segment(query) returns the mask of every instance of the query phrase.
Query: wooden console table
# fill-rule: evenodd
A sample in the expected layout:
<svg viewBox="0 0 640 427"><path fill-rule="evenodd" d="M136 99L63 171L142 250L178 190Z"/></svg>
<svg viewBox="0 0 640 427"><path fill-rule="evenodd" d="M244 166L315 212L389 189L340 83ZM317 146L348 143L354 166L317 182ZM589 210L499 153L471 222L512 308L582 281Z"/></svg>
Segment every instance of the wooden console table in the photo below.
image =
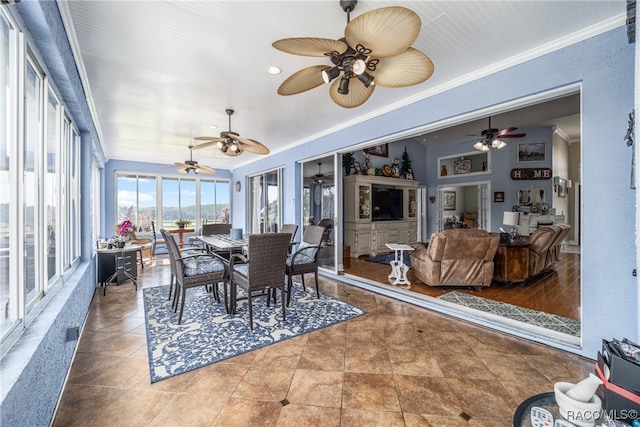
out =
<svg viewBox="0 0 640 427"><path fill-rule="evenodd" d="M523 283L528 279L529 264L528 259L529 243L521 242L522 243L499 244L494 260L494 272L493 279L497 281L504 282L510 286L514 283Z"/></svg>

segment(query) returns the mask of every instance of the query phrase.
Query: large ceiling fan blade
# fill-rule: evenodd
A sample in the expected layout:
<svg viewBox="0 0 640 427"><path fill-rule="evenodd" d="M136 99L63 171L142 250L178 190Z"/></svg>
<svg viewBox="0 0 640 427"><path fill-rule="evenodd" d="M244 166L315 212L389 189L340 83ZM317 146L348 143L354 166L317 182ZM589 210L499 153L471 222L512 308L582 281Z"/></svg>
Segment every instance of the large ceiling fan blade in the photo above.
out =
<svg viewBox="0 0 640 427"><path fill-rule="evenodd" d="M302 69L293 74L284 81L277 90L278 95L288 96L304 92L324 84L324 81L320 72L324 69L329 68L327 65L317 65Z"/></svg>
<svg viewBox="0 0 640 427"><path fill-rule="evenodd" d="M188 168L190 166L186 164L181 162L175 162L174 165L180 167L184 168Z"/></svg>
<svg viewBox="0 0 640 427"><path fill-rule="evenodd" d="M374 58L382 58L397 55L409 48L414 42L418 36L421 28L421 20L415 12L403 7L392 6L376 9L363 14L350 21L345 28L345 38L349 46L356 48L359 44L371 50Z"/></svg>
<svg viewBox="0 0 640 427"><path fill-rule="evenodd" d="M238 140L242 145L243 150L255 154L269 154L270 150L266 146L259 142L254 140L245 138L238 135L233 138Z"/></svg>
<svg viewBox="0 0 640 427"><path fill-rule="evenodd" d="M346 51L348 47L346 43L340 40L327 39L323 38L287 38L273 42L272 46L277 49L286 53L303 56L320 57L324 57L326 54L334 51L340 54Z"/></svg>
<svg viewBox="0 0 640 427"><path fill-rule="evenodd" d="M402 87L415 85L421 83L430 78L434 71L434 66L431 60L423 53L413 48L409 49L398 55L381 59L373 73L375 79L374 84L385 87Z"/></svg>
<svg viewBox="0 0 640 427"><path fill-rule="evenodd" d="M217 142L224 140L223 138L215 138L214 140L210 140L197 145L192 147L193 151L194 150L205 148L218 143Z"/></svg>
<svg viewBox="0 0 640 427"><path fill-rule="evenodd" d="M496 135L500 138L520 138L526 136L526 133L521 133L519 134L514 134Z"/></svg>
<svg viewBox="0 0 640 427"><path fill-rule="evenodd" d="M209 136L199 136L193 138L194 140L203 141L210 141L220 139L219 137Z"/></svg>
<svg viewBox="0 0 640 427"><path fill-rule="evenodd" d="M203 165L198 165L198 168L200 172L210 174L214 174L215 172L215 170L209 166Z"/></svg>
<svg viewBox="0 0 640 427"><path fill-rule="evenodd" d="M352 108L360 106L369 99L375 89L375 85L371 85L367 88L361 81L355 78L351 78L349 84L349 89L348 94L342 94L337 91L340 86L340 79L335 79L331 85L329 93L332 100L338 105L344 108Z"/></svg>

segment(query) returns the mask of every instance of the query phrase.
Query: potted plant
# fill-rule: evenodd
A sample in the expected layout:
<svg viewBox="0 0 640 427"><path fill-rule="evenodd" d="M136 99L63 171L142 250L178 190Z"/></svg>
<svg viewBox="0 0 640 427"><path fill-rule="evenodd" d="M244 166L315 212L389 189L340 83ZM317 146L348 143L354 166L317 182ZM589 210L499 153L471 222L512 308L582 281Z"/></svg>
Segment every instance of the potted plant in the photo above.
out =
<svg viewBox="0 0 640 427"><path fill-rule="evenodd" d="M191 220L179 219L175 221L175 224L179 227L177 228L183 229L187 226L191 224Z"/></svg>
<svg viewBox="0 0 640 427"><path fill-rule="evenodd" d="M355 164L355 161L353 153L344 153L342 156L342 164L345 171L345 175L350 175L351 171Z"/></svg>

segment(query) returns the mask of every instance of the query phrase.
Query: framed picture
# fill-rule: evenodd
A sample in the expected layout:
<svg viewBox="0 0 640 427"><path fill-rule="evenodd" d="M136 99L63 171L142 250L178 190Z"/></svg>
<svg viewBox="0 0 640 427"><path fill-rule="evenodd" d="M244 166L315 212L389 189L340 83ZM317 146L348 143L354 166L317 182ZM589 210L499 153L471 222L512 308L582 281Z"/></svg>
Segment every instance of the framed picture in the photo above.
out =
<svg viewBox="0 0 640 427"><path fill-rule="evenodd" d="M454 191L444 191L443 194L444 199L443 202L443 210L456 210L456 192Z"/></svg>
<svg viewBox="0 0 640 427"><path fill-rule="evenodd" d="M464 160L460 160L454 161L454 174L466 174L471 172L472 163L472 159L462 159Z"/></svg>
<svg viewBox="0 0 640 427"><path fill-rule="evenodd" d="M540 162L546 160L546 143L518 143L517 146L517 162Z"/></svg>
<svg viewBox="0 0 640 427"><path fill-rule="evenodd" d="M362 151L364 151L372 155L383 157L388 157L388 143L384 143L386 144L383 144L367 148L366 148Z"/></svg>
<svg viewBox="0 0 640 427"><path fill-rule="evenodd" d="M494 196L493 201L496 203L501 203L505 201L504 196L505 193L503 192L494 192Z"/></svg>

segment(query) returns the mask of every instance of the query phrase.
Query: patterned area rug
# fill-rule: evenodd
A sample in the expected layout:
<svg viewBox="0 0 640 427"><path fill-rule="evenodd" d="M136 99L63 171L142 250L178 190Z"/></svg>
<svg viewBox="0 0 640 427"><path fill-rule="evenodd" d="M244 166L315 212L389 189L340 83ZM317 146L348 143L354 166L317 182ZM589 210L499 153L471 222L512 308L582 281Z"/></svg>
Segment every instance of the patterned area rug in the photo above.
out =
<svg viewBox="0 0 640 427"><path fill-rule="evenodd" d="M580 322L575 320L559 316L525 308L472 295L456 291L451 291L437 298L450 302L471 308L498 315L507 318L523 322L577 337L580 337Z"/></svg>
<svg viewBox="0 0 640 427"><path fill-rule="evenodd" d="M253 302L254 330L249 327L247 300L238 301L237 315L232 317L226 314L223 302L217 303L212 295L202 287L188 289L182 324L177 325L178 315L173 312L168 296L168 286L149 288L144 289L144 298L147 340L151 379L152 383L272 344L366 314L363 310L320 292L320 300L316 297L315 288L308 287L306 294L301 286L294 284L290 307L286 311L286 321L282 321L282 310L279 303L266 307L264 297L255 297Z"/></svg>
<svg viewBox="0 0 640 427"><path fill-rule="evenodd" d="M389 265L391 261L395 260L395 256L392 252L391 254L383 255L367 258L366 257L366 261L383 264ZM403 253L404 264L411 267L410 254L406 252Z"/></svg>

